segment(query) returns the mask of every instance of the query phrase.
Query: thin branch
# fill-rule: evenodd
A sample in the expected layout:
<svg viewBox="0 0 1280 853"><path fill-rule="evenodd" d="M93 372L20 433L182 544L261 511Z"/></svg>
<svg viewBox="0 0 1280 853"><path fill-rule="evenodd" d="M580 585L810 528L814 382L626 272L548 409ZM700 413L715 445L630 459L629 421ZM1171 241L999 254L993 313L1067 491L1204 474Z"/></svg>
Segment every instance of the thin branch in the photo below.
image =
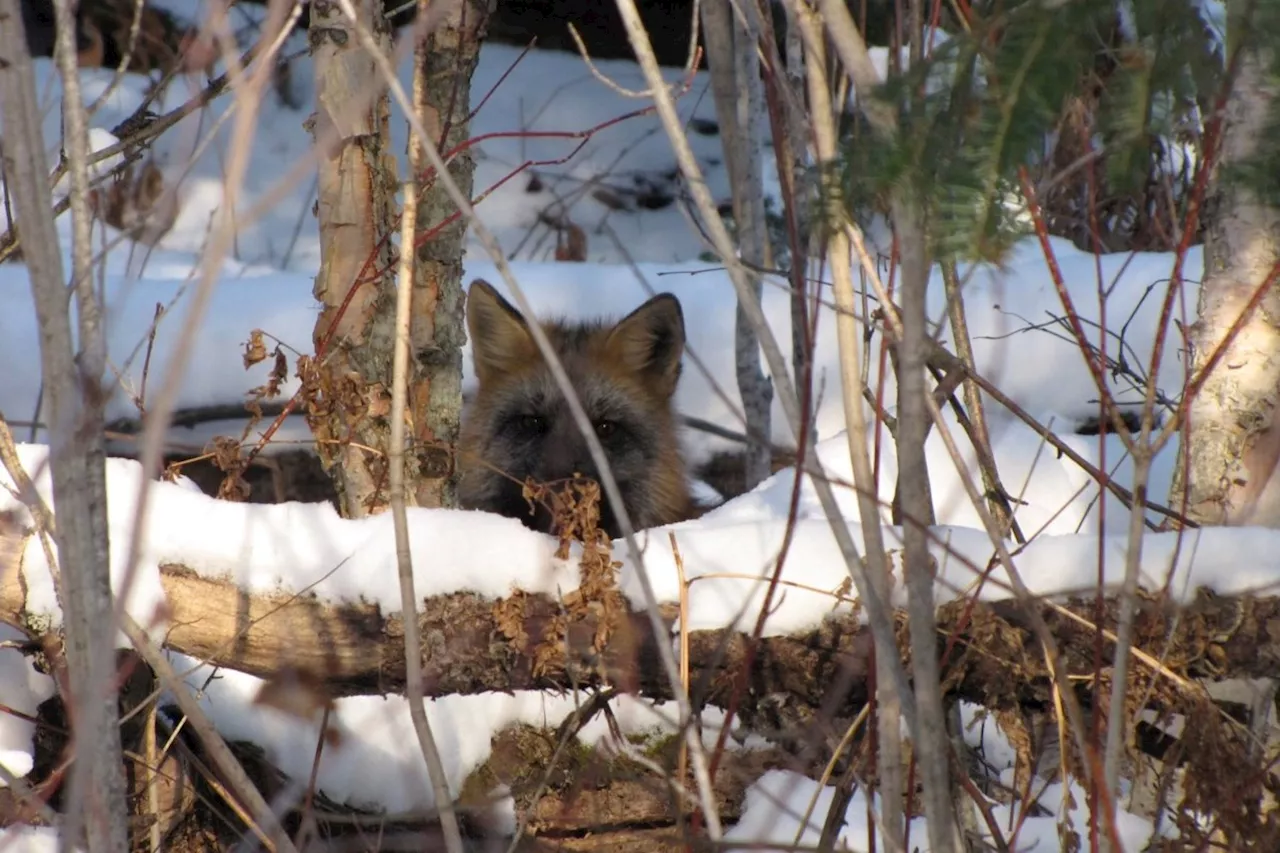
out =
<svg viewBox="0 0 1280 853"><path fill-rule="evenodd" d="M417 253L411 250L416 230L419 186L417 176L423 172L422 137L411 132L409 143L410 176L404 185L404 202L401 226L401 247L397 286L390 431L388 445L390 507L392 515L403 613L412 614L417 608L406 508L405 463L406 427L414 266ZM448 780L425 709L421 643L417 619L407 618L403 622L406 666L406 695L414 728L428 772L448 853L463 853L462 839ZM425 46L420 43L415 51L414 82L414 105L421 110L425 97ZM415 117L421 120L422 112L414 112Z"/></svg>
<svg viewBox="0 0 1280 853"><path fill-rule="evenodd" d="M135 54L141 27L142 15L145 5L144 0L133 0L134 9L128 33L128 38L125 50L121 52L120 60L113 74L112 80L109 84L88 108L88 114L93 115L105 104L121 83Z"/></svg>
<svg viewBox="0 0 1280 853"><path fill-rule="evenodd" d="M891 140L897 131L897 119L891 107L875 97L875 90L882 81L872 61L864 40L853 20L845 0L818 0L823 19L835 50L852 82L856 93L858 106L878 135ZM890 51L895 58L897 53Z"/></svg>
<svg viewBox="0 0 1280 853"><path fill-rule="evenodd" d="M830 235L829 256L837 313L836 328L848 444L865 548L870 566L870 576L877 593L888 602L894 582L886 555L874 474L870 461L866 414L862 401L864 390L860 362L861 332L858 327L852 266L852 248L847 236L838 228ZM888 844L902 847L904 835L902 757L903 753L900 727L896 724L902 700L892 679L883 679L876 682L880 724L877 728L879 753L877 760L880 786L881 810ZM805 40L811 116L819 166L828 171L836 161L836 131L826 72L825 46L820 25L804 3L794 3L795 17ZM898 649L876 642L877 670L890 672Z"/></svg>
<svg viewBox="0 0 1280 853"><path fill-rule="evenodd" d="M701 7L714 100L730 184L739 251L751 287L747 298L760 303L763 282L752 268L764 264L767 240L762 178L760 173L762 93L757 50L758 35L744 16L734 15L729 0L703 0ZM744 305L739 304L735 313L734 340L735 375L749 434L769 436L773 388L761 371L758 339ZM745 459L745 487L750 490L770 474L770 460L763 446L749 446Z"/></svg>
<svg viewBox="0 0 1280 853"><path fill-rule="evenodd" d="M1059 647L1047 624L1035 606L1035 600L1013 563L1013 557L1006 540L1000 535L998 525L987 509L965 466L957 462L956 471L969 496L974 509L979 516L994 548L1000 565L1007 571L1014 596L1025 609L1037 638L1044 647L1047 661L1058 684L1063 686L1062 699L1075 743L1096 783L1101 784L1099 758L1087 736L1082 709L1074 693L1065 688L1070 684L1065 661L1060 654ZM858 229L847 222L843 228L849 236L862 266L887 309L888 320L897 333L900 323ZM931 395L927 395L930 415L953 460L962 459L938 406ZM963 363L947 352L945 360L963 369ZM1115 834L1114 815L1108 814L1108 829ZM935 359L946 351L935 345ZM995 387L983 384L983 389L990 392Z"/></svg>
<svg viewBox="0 0 1280 853"><path fill-rule="evenodd" d="M55 2L56 28L55 58L62 78L64 139L73 182L73 282L79 309L80 352L75 347L58 235L47 203L51 193L31 58L26 47L21 12L13 0L0 0L0 100L5 130L6 168L17 218L23 225L29 274L39 328L42 378L48 395L47 411L54 503L63 523L54 531L61 565L66 659L70 676L65 699L75 730L76 759L72 768L67 825L59 840L63 850L86 843L90 852L122 850L128 841L124 803L125 785L113 677L115 669L107 532L101 376L105 350L90 270L92 253L87 193L87 124L80 92L74 33L74 12L67 0Z"/></svg>
<svg viewBox="0 0 1280 853"><path fill-rule="evenodd" d="M121 628L142 658L155 673L160 682L175 699L186 720L198 735L210 759L234 792L243 800L253 818L251 828L263 843L281 853L298 853L276 815L204 712L191 690L177 674L168 658L129 614L121 614Z"/></svg>
<svg viewBox="0 0 1280 853"><path fill-rule="evenodd" d="M174 409L193 349L191 345L204 318L223 264L234 240L236 207L248 165L262 94L271 78L273 58L282 46L301 10L301 6L294 5L286 18L287 0L271 0L263 41L269 44L260 64L248 76L229 46L224 49L224 58L230 67L228 72L241 98L232 131L231 150L225 181L225 192L207 250L201 259L199 275L183 325L178 337L179 344L169 358L165 374L145 416L140 460L144 471L158 471L162 459L169 416ZM149 506L151 479L143 477L139 480L136 496L136 518L127 544L124 588L128 588L136 565Z"/></svg>

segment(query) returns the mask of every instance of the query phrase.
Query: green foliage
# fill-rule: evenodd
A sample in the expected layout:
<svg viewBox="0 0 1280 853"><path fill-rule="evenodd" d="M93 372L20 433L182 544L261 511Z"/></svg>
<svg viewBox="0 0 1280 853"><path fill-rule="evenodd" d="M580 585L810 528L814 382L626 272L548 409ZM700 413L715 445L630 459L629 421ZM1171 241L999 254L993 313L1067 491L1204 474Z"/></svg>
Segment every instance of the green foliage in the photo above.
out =
<svg viewBox="0 0 1280 853"><path fill-rule="evenodd" d="M1248 187L1259 200L1272 206L1280 207L1280 148L1269 141L1280 139L1280 98L1267 113L1256 155L1248 161L1232 164L1222 172L1228 180L1235 180ZM1254 0L1251 10L1248 4L1242 4L1240 11L1233 8L1228 39L1231 51L1252 47L1263 49L1263 54L1271 60L1266 70L1274 87L1280 84L1280 46L1275 45L1280 31L1280 0Z"/></svg>
<svg viewBox="0 0 1280 853"><path fill-rule="evenodd" d="M1197 142L1201 118L1211 106L1225 77L1221 37L1204 17L1206 5L1199 0L1132 0L1120 12L1115 0L1016 0L1002 3L976 4L969 30L949 36L921 63L892 75L876 94L895 109L898 124L895 139L878 138L860 117L850 122L844 136L842 172L826 185L846 201L839 206L845 214L884 209L890 198L909 198L922 203L927 215L930 248L934 257L999 261L1028 227L1019 206L1021 168L1035 184L1064 152L1053 149L1069 127L1078 128L1073 139L1102 164L1101 175L1110 193L1134 192L1151 185L1152 169L1163 169L1161 141ZM1259 20L1275 15L1280 0L1257 0ZM1280 19L1268 19L1267 39L1280 41ZM1280 185L1280 170L1271 168L1269 180Z"/></svg>
<svg viewBox="0 0 1280 853"><path fill-rule="evenodd" d="M1109 151L1107 177L1114 187L1131 190L1147 176L1153 140L1179 138L1182 121L1194 108L1210 106L1223 81L1224 64L1219 40L1200 15L1198 2L1155 3L1148 0L1134 5L1135 37L1105 54L1116 66L1104 92L1098 118Z"/></svg>

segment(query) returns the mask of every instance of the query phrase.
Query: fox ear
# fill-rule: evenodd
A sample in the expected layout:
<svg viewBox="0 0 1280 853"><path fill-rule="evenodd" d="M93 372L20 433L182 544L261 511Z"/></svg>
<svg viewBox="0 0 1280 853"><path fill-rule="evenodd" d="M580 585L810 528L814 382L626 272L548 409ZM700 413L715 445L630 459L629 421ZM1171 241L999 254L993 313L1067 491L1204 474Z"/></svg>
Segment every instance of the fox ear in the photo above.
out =
<svg viewBox="0 0 1280 853"><path fill-rule="evenodd" d="M525 320L515 308L499 294L494 287L482 279L476 279L470 284L466 307L468 330L472 346L472 358L477 380L482 384L529 362L536 354L536 349Z"/></svg>
<svg viewBox="0 0 1280 853"><path fill-rule="evenodd" d="M685 329L681 305L675 295L664 293L652 298L616 324L609 334L608 345L627 368L641 375L665 397L673 396L681 371L681 362L685 341Z"/></svg>

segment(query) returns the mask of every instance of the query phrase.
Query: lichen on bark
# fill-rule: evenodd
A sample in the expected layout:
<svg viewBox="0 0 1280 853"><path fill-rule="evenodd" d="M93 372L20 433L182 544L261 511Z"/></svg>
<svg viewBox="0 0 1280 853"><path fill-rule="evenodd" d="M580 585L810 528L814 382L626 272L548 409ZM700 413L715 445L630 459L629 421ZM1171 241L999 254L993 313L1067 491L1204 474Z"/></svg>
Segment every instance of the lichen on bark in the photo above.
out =
<svg viewBox="0 0 1280 853"><path fill-rule="evenodd" d="M434 180L420 153L414 153L411 133L410 157L420 182L416 223L413 308L410 333L412 360L409 402L417 477L411 480L414 502L421 506L452 506L455 502L457 471L455 449L459 434L461 411L462 347L465 341L463 318L462 262L467 224L439 181ZM464 194L472 195L475 164L471 149L462 147L470 136L471 84L483 36L492 10L492 0L467 0L449 5L430 19L431 4L420 0L418 14L428 30L418 47L414 93L416 111L427 134L447 160L450 173Z"/></svg>
<svg viewBox="0 0 1280 853"><path fill-rule="evenodd" d="M388 147L390 112L384 80L351 22L335 2L312 3L310 35L316 70L317 109L311 127L321 151L317 208L322 258L314 293L323 306L314 333L317 357L301 363L308 417L320 457L335 483L342 512L350 518L378 513L389 505L387 463L395 315L395 197L400 187L394 155ZM421 185L418 207L407 419L414 450L407 457L408 504L429 507L453 505L456 468L453 453L460 424L463 329L462 257L466 224L457 214L442 187L420 168L414 170ZM471 79L490 8L489 0L466 0L439 16L422 3L416 25L428 29L417 47L420 85L415 85L416 110L433 142L447 154L468 139ZM379 50L391 55L391 38L380 1L360 0L355 4L360 23L375 35ZM472 191L473 158L465 151L450 160L450 171L465 193Z"/></svg>

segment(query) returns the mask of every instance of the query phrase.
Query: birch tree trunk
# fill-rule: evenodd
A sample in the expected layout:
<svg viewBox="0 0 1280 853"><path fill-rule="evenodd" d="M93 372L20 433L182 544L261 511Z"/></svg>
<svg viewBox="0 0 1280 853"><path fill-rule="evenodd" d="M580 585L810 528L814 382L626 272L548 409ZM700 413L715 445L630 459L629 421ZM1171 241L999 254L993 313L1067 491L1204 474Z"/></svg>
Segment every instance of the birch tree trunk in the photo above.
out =
<svg viewBox="0 0 1280 853"><path fill-rule="evenodd" d="M1280 484L1276 476L1280 446L1280 291L1271 285L1190 404L1171 492L1172 507L1180 507L1185 493L1187 516L1203 524L1280 526ZM1203 277L1199 298L1197 322L1190 329L1192 376L1201 371L1280 259L1280 212L1261 203L1244 181L1220 181L1223 168L1256 156L1278 88L1266 72L1270 59L1247 43L1225 111L1220 152L1205 208L1206 234ZM1241 4L1229 3L1228 56L1234 55L1241 33L1248 32Z"/></svg>
<svg viewBox="0 0 1280 853"><path fill-rule="evenodd" d="M441 184L419 173L421 191L418 197L411 338L411 369L408 412L415 451L406 458L419 469L409 491L418 506L453 506L455 501L456 457L452 450L458 440L461 412L462 346L464 342L462 268L466 224ZM424 128L447 159L451 175L465 194L472 196L475 161L470 149L450 154L469 138L470 90L481 42L493 7L493 0L456 0L447 4L438 20L428 23L428 12L438 0L419 0L419 21L430 28L417 48L415 106ZM419 172L425 163L410 135L410 161Z"/></svg>
<svg viewBox="0 0 1280 853"><path fill-rule="evenodd" d="M333 479L344 515L355 518L382 511L389 503L386 460L395 298L395 273L390 235L394 228L393 199L397 184L395 160L387 148L389 112L385 83L357 35L357 26L368 28L383 51L390 53L391 41L380 0L352 0L359 22L350 21L338 3L311 3L311 51L315 62L316 110L312 118L312 134L322 153L319 164L317 212L321 245L321 264L313 292L323 306L313 333L318 355L307 417L322 461Z"/></svg>
<svg viewBox="0 0 1280 853"><path fill-rule="evenodd" d="M1170 505L1201 525L1280 527L1280 487L1276 474L1280 451L1280 293L1272 280L1188 406L1171 488ZM1237 76L1224 109L1219 152L1204 210L1206 221L1203 273L1195 323L1189 329L1191 376L1200 375L1261 286L1270 280L1280 259L1280 211L1263 203L1243 180L1222 180L1224 169L1256 156L1265 139L1277 91L1276 79L1269 73L1272 57L1241 41L1241 35L1251 32L1243 3L1228 2L1227 58L1242 48ZM1272 678L1255 680L1249 687L1255 698L1251 729L1268 744L1275 701L1258 701L1258 697L1274 697L1276 680Z"/></svg>

